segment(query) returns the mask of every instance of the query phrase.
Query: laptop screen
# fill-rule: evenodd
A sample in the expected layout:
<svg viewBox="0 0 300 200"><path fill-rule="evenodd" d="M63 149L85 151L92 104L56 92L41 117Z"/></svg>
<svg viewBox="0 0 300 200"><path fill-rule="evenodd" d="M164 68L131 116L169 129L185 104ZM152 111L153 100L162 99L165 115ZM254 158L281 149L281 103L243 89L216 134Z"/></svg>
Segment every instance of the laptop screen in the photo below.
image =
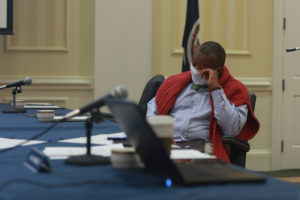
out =
<svg viewBox="0 0 300 200"><path fill-rule="evenodd" d="M135 147L136 151L145 165L147 169L155 172L162 176L167 177L174 179L182 179L180 174L169 157L161 142L156 136L153 130L142 115L137 105L133 102L122 99L111 98L107 98L105 101L106 104L111 111L114 117L128 137L130 143Z"/></svg>

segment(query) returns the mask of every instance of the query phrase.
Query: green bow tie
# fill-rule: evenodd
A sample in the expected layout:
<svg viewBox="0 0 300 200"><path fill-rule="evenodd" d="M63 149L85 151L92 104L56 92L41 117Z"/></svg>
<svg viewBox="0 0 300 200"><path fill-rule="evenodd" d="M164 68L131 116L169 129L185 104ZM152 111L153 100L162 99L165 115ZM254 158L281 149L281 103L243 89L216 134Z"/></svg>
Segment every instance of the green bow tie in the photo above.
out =
<svg viewBox="0 0 300 200"><path fill-rule="evenodd" d="M206 85L196 85L193 81L192 88L193 89L197 91L198 89L203 88L207 90L209 90L209 87Z"/></svg>

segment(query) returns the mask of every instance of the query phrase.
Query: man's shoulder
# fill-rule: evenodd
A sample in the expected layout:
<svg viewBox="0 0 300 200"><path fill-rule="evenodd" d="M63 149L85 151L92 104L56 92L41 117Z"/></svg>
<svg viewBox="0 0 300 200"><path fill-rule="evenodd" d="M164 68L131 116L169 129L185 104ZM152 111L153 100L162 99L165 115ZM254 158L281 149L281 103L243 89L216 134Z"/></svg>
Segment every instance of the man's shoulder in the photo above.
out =
<svg viewBox="0 0 300 200"><path fill-rule="evenodd" d="M232 102L239 105L240 104L242 104L248 101L249 95L247 88L241 81L232 77L222 86L224 91L226 95L230 100Z"/></svg>
<svg viewBox="0 0 300 200"><path fill-rule="evenodd" d="M168 81L176 79L182 79L186 78L191 77L191 72L190 71L187 71L183 72L169 76L166 78L166 81Z"/></svg>
<svg viewBox="0 0 300 200"><path fill-rule="evenodd" d="M190 82L191 80L191 75L190 71L186 71L186 72L179 73L174 75L168 76L165 80L162 85L176 85L180 83L181 83L185 82L183 83Z"/></svg>
<svg viewBox="0 0 300 200"><path fill-rule="evenodd" d="M245 88L246 88L245 84L241 82L241 81L237 79L232 76L231 75L231 79L230 77L226 83L226 85L228 85L230 87Z"/></svg>
<svg viewBox="0 0 300 200"><path fill-rule="evenodd" d="M228 66L224 66L224 68L221 78L219 79L219 83L223 88L227 88L232 90L233 89L242 89L247 87L243 84L243 83L232 76L227 67Z"/></svg>
<svg viewBox="0 0 300 200"><path fill-rule="evenodd" d="M190 71L185 71L187 72L184 72L167 77L164 82L160 86L156 96L157 96L160 94L164 95L162 96L169 95L179 94L192 80Z"/></svg>

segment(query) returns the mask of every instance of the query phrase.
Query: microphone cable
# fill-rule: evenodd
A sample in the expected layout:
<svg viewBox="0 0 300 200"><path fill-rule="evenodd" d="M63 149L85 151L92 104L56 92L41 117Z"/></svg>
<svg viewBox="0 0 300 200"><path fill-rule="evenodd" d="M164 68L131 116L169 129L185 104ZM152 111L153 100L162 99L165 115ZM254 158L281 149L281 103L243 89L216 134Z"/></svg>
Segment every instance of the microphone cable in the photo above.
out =
<svg viewBox="0 0 300 200"><path fill-rule="evenodd" d="M50 131L52 129L59 123L65 121L65 119L62 119L54 123L50 126L41 132L35 135L30 138L25 140L26 141L21 142L18 144L12 147L7 148L0 150L0 154L3 153L13 150L20 147L25 144L32 140L34 140L44 135Z"/></svg>
<svg viewBox="0 0 300 200"><path fill-rule="evenodd" d="M25 141L21 142L18 144L12 147L7 148L0 150L0 154L13 150L20 147L25 144L32 140L34 140L46 134L58 124L67 120L64 118L57 121L47 128L41 132L35 135L30 138L26 139ZM104 114L103 119L110 120L108 121L116 122L111 114L107 114L101 113ZM49 143L49 141L45 142L48 143Z"/></svg>

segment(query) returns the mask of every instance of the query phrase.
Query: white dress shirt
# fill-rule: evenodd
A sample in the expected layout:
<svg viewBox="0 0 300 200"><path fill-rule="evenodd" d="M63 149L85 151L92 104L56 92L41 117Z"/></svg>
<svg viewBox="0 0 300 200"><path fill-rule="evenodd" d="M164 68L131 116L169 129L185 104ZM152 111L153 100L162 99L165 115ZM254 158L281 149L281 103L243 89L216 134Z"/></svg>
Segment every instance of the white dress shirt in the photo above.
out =
<svg viewBox="0 0 300 200"><path fill-rule="evenodd" d="M211 115L211 108L209 96L209 92L206 88L201 88L197 90L192 89L192 82L181 92L169 113L169 115L173 116L175 120L174 129L174 141L186 141L198 139L203 139L210 143L209 132L209 127ZM227 99L223 89L221 89L212 91L212 96L214 103L214 115L217 120L217 122L225 135L232 136L238 135L246 122L248 111L247 105L242 105L237 107ZM154 98L149 101L147 105L147 118L148 116L158 115L154 96Z"/></svg>

